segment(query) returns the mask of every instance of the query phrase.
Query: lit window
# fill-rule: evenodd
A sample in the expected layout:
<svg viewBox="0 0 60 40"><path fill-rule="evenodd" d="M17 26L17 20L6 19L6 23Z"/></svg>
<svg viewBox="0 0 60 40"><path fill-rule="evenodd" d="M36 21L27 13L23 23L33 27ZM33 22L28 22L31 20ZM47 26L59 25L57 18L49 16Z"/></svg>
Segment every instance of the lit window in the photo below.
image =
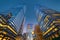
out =
<svg viewBox="0 0 60 40"><path fill-rule="evenodd" d="M55 34L55 37L59 37L58 34Z"/></svg>
<svg viewBox="0 0 60 40"><path fill-rule="evenodd" d="M0 38L0 40L2 40L2 38Z"/></svg>
<svg viewBox="0 0 60 40"><path fill-rule="evenodd" d="M7 40L5 38L2 40Z"/></svg>

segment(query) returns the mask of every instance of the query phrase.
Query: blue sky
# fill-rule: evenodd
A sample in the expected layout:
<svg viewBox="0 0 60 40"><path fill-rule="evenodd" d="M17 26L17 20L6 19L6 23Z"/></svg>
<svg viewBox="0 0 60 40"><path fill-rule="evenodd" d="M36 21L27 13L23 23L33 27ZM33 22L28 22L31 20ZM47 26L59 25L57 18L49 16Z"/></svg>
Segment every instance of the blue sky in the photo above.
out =
<svg viewBox="0 0 60 40"><path fill-rule="evenodd" d="M0 12L1 12L11 9L9 8L20 7L20 5L26 5L26 12L25 16L26 20L25 25L26 27L27 23L29 23L36 24L37 20L36 21L36 16L34 10L35 5L40 4L38 5L42 5L55 10L60 11L60 0L0 0ZM14 12L13 15L16 15Z"/></svg>

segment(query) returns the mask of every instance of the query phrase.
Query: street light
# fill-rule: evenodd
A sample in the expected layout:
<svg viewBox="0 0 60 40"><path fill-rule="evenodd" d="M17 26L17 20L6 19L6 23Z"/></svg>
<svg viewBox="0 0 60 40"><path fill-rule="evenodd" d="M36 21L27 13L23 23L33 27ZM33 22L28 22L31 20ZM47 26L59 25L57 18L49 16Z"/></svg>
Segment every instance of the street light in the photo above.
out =
<svg viewBox="0 0 60 40"><path fill-rule="evenodd" d="M34 34L34 31L32 31L32 34Z"/></svg>

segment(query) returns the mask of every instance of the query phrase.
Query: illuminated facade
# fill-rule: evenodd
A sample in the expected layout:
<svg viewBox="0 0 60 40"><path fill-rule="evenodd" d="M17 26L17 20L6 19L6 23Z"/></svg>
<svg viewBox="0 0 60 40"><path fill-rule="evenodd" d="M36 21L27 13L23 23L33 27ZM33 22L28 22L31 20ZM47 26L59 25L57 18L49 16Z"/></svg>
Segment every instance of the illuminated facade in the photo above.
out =
<svg viewBox="0 0 60 40"><path fill-rule="evenodd" d="M15 40L15 35L16 37L17 33L14 27L11 26L7 21L5 17L5 15L4 17L2 13L0 16L0 40ZM7 17L8 17L8 16L7 15Z"/></svg>
<svg viewBox="0 0 60 40"><path fill-rule="evenodd" d="M45 40L53 40L58 37L59 37L60 33L59 34L60 30L59 25L60 27L59 23L60 25L60 12L54 11L56 10L48 9L44 7L37 6L36 9L36 13L38 21L38 24L42 27L40 27L43 32L43 36L47 39Z"/></svg>

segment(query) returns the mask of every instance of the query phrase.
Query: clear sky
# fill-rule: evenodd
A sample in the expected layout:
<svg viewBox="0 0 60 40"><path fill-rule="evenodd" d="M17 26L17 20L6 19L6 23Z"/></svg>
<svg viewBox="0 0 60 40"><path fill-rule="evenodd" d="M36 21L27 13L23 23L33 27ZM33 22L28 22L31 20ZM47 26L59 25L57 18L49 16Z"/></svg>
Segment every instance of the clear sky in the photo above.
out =
<svg viewBox="0 0 60 40"><path fill-rule="evenodd" d="M60 11L60 0L0 0L0 12L2 12L8 10L13 7L19 7L21 5L26 5L26 15L25 13L26 22L25 27L27 23L30 23L35 24L37 20L36 21L36 16L34 12L34 6L38 4L41 5L42 5L55 10ZM13 15L16 15L14 12Z"/></svg>

